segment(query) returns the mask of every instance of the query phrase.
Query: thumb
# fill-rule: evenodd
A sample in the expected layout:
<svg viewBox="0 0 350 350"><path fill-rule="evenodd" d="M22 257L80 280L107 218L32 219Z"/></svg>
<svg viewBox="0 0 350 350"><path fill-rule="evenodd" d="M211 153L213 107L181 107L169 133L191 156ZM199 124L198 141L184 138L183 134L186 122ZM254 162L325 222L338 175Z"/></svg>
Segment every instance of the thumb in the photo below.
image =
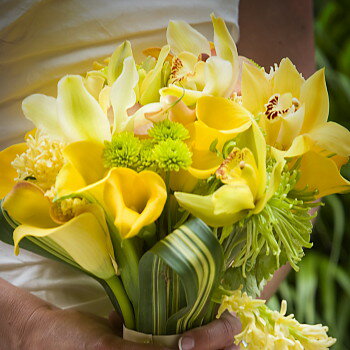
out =
<svg viewBox="0 0 350 350"><path fill-rule="evenodd" d="M228 312L225 312L220 319L214 321L209 324L189 331L183 334L179 341L179 350L214 350L226 348L231 349L234 341L234 336L241 331L241 325L239 320Z"/></svg>

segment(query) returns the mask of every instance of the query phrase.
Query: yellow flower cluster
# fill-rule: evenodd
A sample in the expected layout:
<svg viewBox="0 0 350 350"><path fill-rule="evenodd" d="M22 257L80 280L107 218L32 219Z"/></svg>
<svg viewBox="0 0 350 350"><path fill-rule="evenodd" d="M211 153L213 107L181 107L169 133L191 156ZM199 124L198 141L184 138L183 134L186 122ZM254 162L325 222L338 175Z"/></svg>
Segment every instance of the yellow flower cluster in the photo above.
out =
<svg viewBox="0 0 350 350"><path fill-rule="evenodd" d="M219 309L217 317L219 318L224 311L234 312L240 319L242 326L242 332L235 336L235 341L236 345L240 344L241 349L256 350L266 349L273 350L326 350L337 341L333 338L327 336L328 328L319 324L315 325L300 324L292 315L286 316L287 306L286 301L282 301L280 312L270 310L266 305L264 300L254 299L249 296L238 289L225 296Z"/></svg>

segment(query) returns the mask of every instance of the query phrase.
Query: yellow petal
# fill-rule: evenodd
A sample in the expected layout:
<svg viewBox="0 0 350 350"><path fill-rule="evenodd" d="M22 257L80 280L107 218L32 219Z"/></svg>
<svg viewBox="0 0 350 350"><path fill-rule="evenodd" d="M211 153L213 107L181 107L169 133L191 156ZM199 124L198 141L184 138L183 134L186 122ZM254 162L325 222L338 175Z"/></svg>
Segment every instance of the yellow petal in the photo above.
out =
<svg viewBox="0 0 350 350"><path fill-rule="evenodd" d="M301 104L305 104L305 116L304 123L302 128L301 133L305 133L310 131L318 126L321 126L322 124L327 122L329 111L329 101L325 78L325 73L323 68L312 75L303 85L301 89L300 96L300 100Z"/></svg>
<svg viewBox="0 0 350 350"><path fill-rule="evenodd" d="M201 179L207 179L210 175L214 174L222 162L222 158L218 156L214 153L209 150L200 150L191 148L192 156L192 163L188 170L190 174L196 178Z"/></svg>
<svg viewBox="0 0 350 350"><path fill-rule="evenodd" d="M3 198L11 189L16 183L14 179L17 177L17 171L12 167L11 163L13 162L17 155L21 154L26 151L27 147L26 143L19 143L21 144L16 144L9 147L5 149L0 152L0 167L1 171L0 180L0 198Z"/></svg>
<svg viewBox="0 0 350 350"><path fill-rule="evenodd" d="M172 121L182 123L180 124L186 125L195 121L196 119L196 114L195 109L192 109L186 106L186 105L183 101L178 99L177 97L168 95L170 96L161 97L161 102L163 105L165 109L169 111L169 119Z"/></svg>
<svg viewBox="0 0 350 350"><path fill-rule="evenodd" d="M5 198L2 205L3 207L13 219L22 224L36 226L44 228L54 227L58 225L51 219L50 212L51 204L48 198L44 196L44 192L37 186L31 183L24 181L22 181L17 183Z"/></svg>
<svg viewBox="0 0 350 350"><path fill-rule="evenodd" d="M308 134L304 135L300 135L295 138L291 146L287 152L286 151L285 156L286 158L299 156L309 151L312 147L314 143L313 142L308 135Z"/></svg>
<svg viewBox="0 0 350 350"><path fill-rule="evenodd" d="M110 140L111 136L109 122L107 117L103 112L98 102L88 92L85 87L81 76L73 75L68 75L61 79L58 84L58 90L57 105L59 121L58 122L61 127L61 137L70 142L85 140L91 140L103 143L106 140Z"/></svg>
<svg viewBox="0 0 350 350"><path fill-rule="evenodd" d="M265 107L264 106L268 101L272 94L269 83L268 79L266 78L264 70L259 68L254 65L248 64L243 63L242 80L242 96L243 106L253 114L256 115L264 111Z"/></svg>
<svg viewBox="0 0 350 350"><path fill-rule="evenodd" d="M250 113L244 108L238 104L225 98L220 97L204 96L198 100L197 106L196 108L198 120L200 121L210 128L217 130L221 133L226 134L231 134L232 137L249 128L251 124L251 120Z"/></svg>
<svg viewBox="0 0 350 350"><path fill-rule="evenodd" d="M184 51L190 52L191 53L198 57L199 54L204 53L210 55L210 45L207 39L200 33L184 21L170 21L168 26L166 35L167 37L167 41L170 46L172 52L176 55Z"/></svg>
<svg viewBox="0 0 350 350"><path fill-rule="evenodd" d="M59 173L56 178L55 186L57 193L58 197L66 196L78 191L83 188L84 188L88 185L84 179L75 167L70 163L66 163L61 169Z"/></svg>
<svg viewBox="0 0 350 350"><path fill-rule="evenodd" d="M110 95L110 101L113 108L114 116L113 133L118 132L125 130L128 120L128 115L127 110L135 104L136 100L136 95L134 89L138 82L138 75L134 59L130 56L124 60L123 69L121 73L117 79L113 84L111 88Z"/></svg>
<svg viewBox="0 0 350 350"><path fill-rule="evenodd" d="M350 182L345 179L341 176L336 163L331 159L323 156L313 151L309 151L303 155L300 167L300 178L296 187L298 189L304 189L307 185L309 190L319 190L317 197L318 198L335 193L344 193L350 191Z"/></svg>
<svg viewBox="0 0 350 350"><path fill-rule="evenodd" d="M273 93L277 93L282 94L287 93L291 93L293 97L297 98L299 99L301 87L305 80L303 78L296 68L290 60L289 58L283 58L278 68L273 77Z"/></svg>
<svg viewBox="0 0 350 350"><path fill-rule="evenodd" d="M157 174L151 171L145 171L138 173L128 168L115 168L111 170L109 178L106 182L104 193L104 201L105 205L111 213L114 218L114 222L120 233L123 238L129 238L137 235L141 228L154 222L160 216L167 198L166 187L161 177Z"/></svg>
<svg viewBox="0 0 350 350"><path fill-rule="evenodd" d="M344 127L336 123L332 122L328 122L312 130L308 135L315 143L315 145L325 149L340 156L344 157L348 157L350 154L350 131Z"/></svg>
<svg viewBox="0 0 350 350"><path fill-rule="evenodd" d="M177 172L171 172L170 179L170 187L173 191L190 192L194 189L198 181L198 179L192 175L191 175L189 171L181 169Z"/></svg>
<svg viewBox="0 0 350 350"><path fill-rule="evenodd" d="M34 237L42 239L48 238L53 241L66 251L71 258L85 270L100 278L105 280L115 275L115 270L112 263L112 253L110 249L111 245L108 242L108 234L101 225L99 221L94 214L88 212L80 215L74 218L63 225L49 229L41 228L28 225L20 225L15 229L14 234L15 251L18 255L18 245L21 240L28 236Z"/></svg>
<svg viewBox="0 0 350 350"><path fill-rule="evenodd" d="M84 81L84 85L89 93L97 100L99 100L99 96L105 82L105 78L99 74L93 71L89 72L88 72L86 77Z"/></svg>
<svg viewBox="0 0 350 350"><path fill-rule="evenodd" d="M161 97L171 95L181 99L187 106L194 106L199 98L203 96L203 92L194 90L186 89L183 88L174 84L170 84L166 87L162 88L159 92Z"/></svg>
<svg viewBox="0 0 350 350"><path fill-rule="evenodd" d="M132 57L132 50L131 45L129 41L124 41L123 43L119 45L113 53L109 61L108 66L107 75L108 85L111 85L110 86L115 82L122 72L124 64L125 59L129 57Z"/></svg>

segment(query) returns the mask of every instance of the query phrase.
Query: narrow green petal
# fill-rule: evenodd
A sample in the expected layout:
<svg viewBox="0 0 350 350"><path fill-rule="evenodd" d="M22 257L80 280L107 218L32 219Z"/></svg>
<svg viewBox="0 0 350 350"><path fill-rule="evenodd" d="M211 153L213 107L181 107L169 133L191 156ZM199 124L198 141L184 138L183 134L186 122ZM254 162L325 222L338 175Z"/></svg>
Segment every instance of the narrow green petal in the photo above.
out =
<svg viewBox="0 0 350 350"><path fill-rule="evenodd" d="M108 66L107 77L108 85L112 85L115 82L122 72L123 68L123 64L125 59L131 56L133 56L131 45L129 41L125 41L120 45L119 45L112 55L109 62Z"/></svg>
<svg viewBox="0 0 350 350"><path fill-rule="evenodd" d="M114 113L114 120L113 133L123 131L128 120L127 109L131 107L135 104L136 100L136 95L134 89L137 84L139 79L135 63L133 57L129 57L124 60L123 70L119 77L113 84L110 93L110 98Z"/></svg>
<svg viewBox="0 0 350 350"><path fill-rule="evenodd" d="M168 26L166 35L167 37L167 41L170 46L172 52L177 55L181 52L186 51L192 53L197 56L202 53L211 54L209 41L200 33L184 21L170 21Z"/></svg>
<svg viewBox="0 0 350 350"><path fill-rule="evenodd" d="M85 140L92 140L103 143L106 140L110 140L111 136L109 122L107 117L103 112L99 104L92 95L89 94L84 85L82 77L77 75L68 75L61 79L58 84L58 92L57 103L59 122L62 131L66 135L66 139L71 142Z"/></svg>

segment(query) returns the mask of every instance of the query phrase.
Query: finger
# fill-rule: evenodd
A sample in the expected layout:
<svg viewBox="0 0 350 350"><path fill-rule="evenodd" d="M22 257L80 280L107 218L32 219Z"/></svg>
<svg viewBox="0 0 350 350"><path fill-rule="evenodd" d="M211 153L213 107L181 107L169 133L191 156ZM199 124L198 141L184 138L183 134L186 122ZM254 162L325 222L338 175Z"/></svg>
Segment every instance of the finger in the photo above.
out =
<svg viewBox="0 0 350 350"><path fill-rule="evenodd" d="M123 320L121 316L116 312L114 311L112 311L109 316L109 321L112 328L116 333L118 336L122 336L123 332Z"/></svg>
<svg viewBox="0 0 350 350"><path fill-rule="evenodd" d="M220 319L216 320L205 326L188 331L179 339L179 350L213 350L222 349L233 345L235 335L239 333L241 329L241 324L237 318L226 312Z"/></svg>

